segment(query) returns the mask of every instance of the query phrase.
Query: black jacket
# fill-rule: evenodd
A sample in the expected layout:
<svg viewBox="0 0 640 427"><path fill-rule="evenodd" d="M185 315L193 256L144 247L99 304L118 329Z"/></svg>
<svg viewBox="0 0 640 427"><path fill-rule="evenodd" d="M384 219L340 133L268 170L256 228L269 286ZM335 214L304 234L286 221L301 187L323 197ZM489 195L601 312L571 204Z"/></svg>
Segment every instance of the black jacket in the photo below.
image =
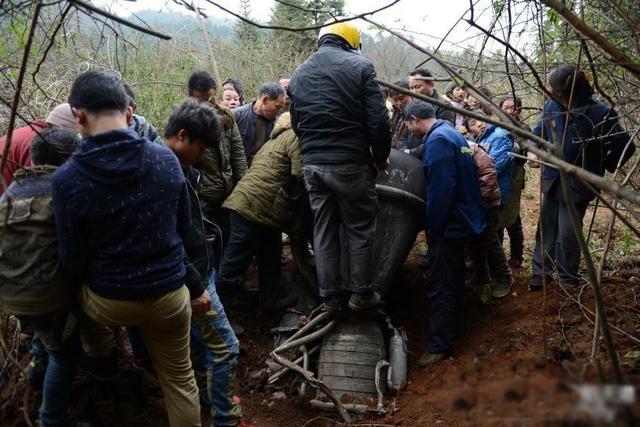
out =
<svg viewBox="0 0 640 427"><path fill-rule="evenodd" d="M244 149L247 162L247 166L250 166L254 156L269 138L275 124L275 119L269 120L253 111L255 101L232 110L235 116L236 123L243 141ZM265 130L264 135L256 135L256 123L259 119L263 121Z"/></svg>
<svg viewBox="0 0 640 427"><path fill-rule="evenodd" d="M370 61L355 52L345 49L339 41L328 40L296 70L288 86L288 94L291 101L291 115L293 128L300 140L304 164L352 164L383 163L388 156L390 149L390 121L381 90L375 81L376 73Z"/></svg>
<svg viewBox="0 0 640 427"><path fill-rule="evenodd" d="M440 106L433 105L435 111L436 119L447 120L451 125L455 127L455 122L456 114L454 111L446 109ZM440 96L434 88L432 96L431 97L442 101L449 102L447 99Z"/></svg>

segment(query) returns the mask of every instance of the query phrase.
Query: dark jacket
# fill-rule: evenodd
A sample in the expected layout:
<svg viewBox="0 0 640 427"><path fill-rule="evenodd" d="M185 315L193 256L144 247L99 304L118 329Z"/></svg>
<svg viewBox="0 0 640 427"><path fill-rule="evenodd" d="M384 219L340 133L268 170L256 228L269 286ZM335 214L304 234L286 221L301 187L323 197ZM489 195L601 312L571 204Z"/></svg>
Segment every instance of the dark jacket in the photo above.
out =
<svg viewBox="0 0 640 427"><path fill-rule="evenodd" d="M467 142L472 151L480 190L482 196L488 208L495 207L499 207L501 204L501 191L498 182L498 178L495 166L492 159L482 146L472 142Z"/></svg>
<svg viewBox="0 0 640 427"><path fill-rule="evenodd" d="M403 111L394 108L393 113L391 119L391 131L392 129L391 147L399 149L406 148L407 140L412 137L405 123Z"/></svg>
<svg viewBox="0 0 640 427"><path fill-rule="evenodd" d="M515 163L514 158L510 155L514 150L514 137L507 131L494 125L489 125L477 141L486 151L492 158L497 174L500 188L501 200L502 205L506 204L510 195L513 171Z"/></svg>
<svg viewBox="0 0 640 427"><path fill-rule="evenodd" d="M172 151L165 147L154 144L128 129L119 129L83 138L80 149L53 175L53 198L59 242L59 254L62 265L77 276L81 277L96 294L110 299L136 299L157 296L179 288L184 284L185 273L183 244L180 235L191 229L188 191L180 164Z"/></svg>
<svg viewBox="0 0 640 427"><path fill-rule="evenodd" d="M199 171L193 167L184 167L182 168L187 186L190 204L191 220L191 226L189 230L182 234L182 240L186 254L185 261L186 274L185 283L189 289L192 298L200 295L208 287L208 279L213 260L206 244L204 218L198 194L199 182L201 178Z"/></svg>
<svg viewBox="0 0 640 427"><path fill-rule="evenodd" d="M154 143L160 145L164 145L163 141L155 127L144 117L140 115L134 113L132 116L132 120L130 124L129 123L129 128L137 133L140 138L145 138Z"/></svg>
<svg viewBox="0 0 640 427"><path fill-rule="evenodd" d="M273 129L275 123L275 119L269 120L253 111L254 102L239 107L232 110L243 142L247 165L250 166L254 156L268 139ZM264 135L256 135L256 124L258 120L263 121L265 130Z"/></svg>
<svg viewBox="0 0 640 427"><path fill-rule="evenodd" d="M614 172L630 137L619 123L617 113L611 108L599 101L589 98L579 102L570 112L565 142L563 146L563 156L565 161L581 167L597 175L604 175L605 171ZM554 144L562 144L566 123L566 109L554 100L548 100L545 105L542 117L533 130L533 133ZM560 197L560 191L556 191L559 187L559 174L556 169L543 166L542 177L542 188L545 193ZM580 179L573 176L571 186L576 202L586 202L592 200L595 196ZM623 164L635 153L635 146L631 144L623 160Z"/></svg>
<svg viewBox="0 0 640 427"><path fill-rule="evenodd" d="M8 191L12 198L10 205L5 195L0 200L0 260L0 304L5 312L17 315L41 315L54 312L69 305L74 291L74 286L59 264L56 229L51 198L51 175L56 168L49 166L37 166L18 171L15 181L9 186Z"/></svg>
<svg viewBox="0 0 640 427"><path fill-rule="evenodd" d="M291 116L293 129L300 139L304 164L352 164L382 163L387 159L390 149L390 121L382 92L375 81L376 73L370 61L358 54L343 48L340 43L327 39L322 46L302 64L298 67L289 83L288 92L291 103Z"/></svg>
<svg viewBox="0 0 640 427"><path fill-rule="evenodd" d="M445 120L449 122L453 126L455 126L456 120L456 113L453 111L440 106L432 105L435 109L436 118L441 120ZM431 96L432 98L437 99L444 102L451 103L449 99L445 97L441 97L435 89L435 87Z"/></svg>
<svg viewBox="0 0 640 427"><path fill-rule="evenodd" d="M430 233L436 233L447 238L465 238L480 234L486 226L485 208L480 191L471 150L462 135L446 121L437 120L425 137L425 151L423 161L423 167L426 179L426 210L427 228Z"/></svg>
<svg viewBox="0 0 640 427"><path fill-rule="evenodd" d="M247 170L247 161L241 134L237 125L230 112L226 110L218 113L224 127L220 134L218 147L206 149L201 159L195 166L201 173L201 184L198 189L201 198L208 208L215 209L220 208L225 199L230 195L236 183L240 180Z"/></svg>

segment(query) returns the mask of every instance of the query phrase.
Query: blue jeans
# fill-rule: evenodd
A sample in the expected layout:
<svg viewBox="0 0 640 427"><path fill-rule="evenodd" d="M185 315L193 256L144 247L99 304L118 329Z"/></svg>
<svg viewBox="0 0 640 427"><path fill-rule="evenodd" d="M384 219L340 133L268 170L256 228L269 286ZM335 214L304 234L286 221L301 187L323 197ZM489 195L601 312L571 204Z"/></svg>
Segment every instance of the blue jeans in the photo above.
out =
<svg viewBox="0 0 640 427"><path fill-rule="evenodd" d="M545 194L543 198L540 216L536 233L536 243L533 257L532 268L534 276L543 276L543 262L545 274L550 275L554 272L554 266L557 266L559 280L575 280L580 279L580 264L581 252L570 219L570 215L568 207L565 203ZM580 229L582 229L583 221L589 202L582 201L575 204L577 210ZM543 226L543 240L540 239L540 221ZM546 255L543 260L543 250Z"/></svg>
<svg viewBox="0 0 640 427"><path fill-rule="evenodd" d="M239 351L239 343L232 329L216 291L215 278L215 272L211 272L207 290L211 297L211 310L205 314L193 315L191 325L191 344L192 360L195 370L206 365L207 371L207 386L209 399L212 405L212 418L214 426L236 426L242 417L241 407L233 399L236 387L236 378L237 362Z"/></svg>
<svg viewBox="0 0 640 427"><path fill-rule="evenodd" d="M19 316L20 322L25 325L34 329L35 333L39 337L47 352L49 357L44 381L42 403L39 411L40 426L58 426L66 424L75 370L81 347L77 327L77 317L70 311L66 309L54 313L38 316Z"/></svg>

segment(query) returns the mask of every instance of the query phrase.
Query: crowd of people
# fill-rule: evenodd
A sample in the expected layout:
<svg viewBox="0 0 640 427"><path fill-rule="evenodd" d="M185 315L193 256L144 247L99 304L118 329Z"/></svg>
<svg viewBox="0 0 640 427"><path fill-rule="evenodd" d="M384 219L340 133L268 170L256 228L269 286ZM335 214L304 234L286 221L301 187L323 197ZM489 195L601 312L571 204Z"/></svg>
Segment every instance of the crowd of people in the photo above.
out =
<svg viewBox="0 0 640 427"><path fill-rule="evenodd" d="M220 86L207 71L193 72L186 85L187 98L173 109L162 134L139 113L133 88L112 72L88 71L76 77L66 102L53 109L47 118L14 130L3 175L7 187L0 202L0 308L18 317L22 330L32 334L32 363L24 370L28 380L44 389L38 420L42 426L66 426L74 374L78 367L99 380L113 379L118 369L113 328L126 326L136 360L153 370L161 386L171 426L200 426L200 406L210 406L214 426L245 425L235 388L241 326L231 324L228 313L237 293L246 291L243 279L253 259L257 268L258 311L270 315L282 308L281 266L282 232L291 232L303 209L310 209L313 220L312 248L318 279L318 294L328 312L343 315L377 309L382 297L372 290L372 255L379 204L375 187L376 175L387 168L392 147L421 159L425 178L425 211L427 293L430 303L429 339L419 363L426 367L453 353L455 338L463 332L462 309L466 257L474 270L466 280L469 286L491 285L493 298L506 297L513 286L512 269L521 268L524 254L520 202L529 142L498 126L464 115L465 108L484 118L491 114L488 90L480 101L459 84L450 83L443 98L436 92L434 75L423 67L410 72L387 97L378 85L373 64L360 54L360 32L346 21L323 27L316 52L293 72L261 86L254 100L245 103L245 90L237 79L226 79ZM621 165L635 152L613 109L593 98L593 90L583 72L572 66L560 66L548 75L549 100L532 132L561 147L565 160L601 175ZM575 285L580 279L580 251L569 220L567 201L560 188L557 169L542 167L543 198L540 219L544 234L537 233L530 290L538 290L551 280L555 269L563 286ZM576 177L570 184L581 221L594 194ZM509 93L495 104L523 128L521 99ZM418 96L446 101L458 111L424 102ZM510 240L509 259L502 245L505 228ZM341 277L341 263L346 260L348 277Z"/></svg>

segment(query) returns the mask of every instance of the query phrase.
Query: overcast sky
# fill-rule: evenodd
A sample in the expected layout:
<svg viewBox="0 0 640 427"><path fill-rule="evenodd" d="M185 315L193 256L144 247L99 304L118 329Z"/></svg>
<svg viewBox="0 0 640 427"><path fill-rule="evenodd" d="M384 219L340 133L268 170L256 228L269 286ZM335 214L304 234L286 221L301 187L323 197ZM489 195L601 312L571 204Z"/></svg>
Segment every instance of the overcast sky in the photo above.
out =
<svg viewBox="0 0 640 427"><path fill-rule="evenodd" d="M372 18L387 26L406 31L405 35L409 35L427 46L436 46L450 29L469 8L469 0L401 0L395 5L377 14ZM169 13L181 12L186 13L184 8L176 5L172 0L139 0L135 1L99 0L96 3L120 15L125 15L145 9L158 10ZM477 33L471 30L466 23L460 21L447 39L454 43L460 43L465 47L478 46L480 37L474 37ZM349 16L377 9L391 2L391 0L345 0L345 13ZM274 0L250 0L253 19L264 22L268 21ZM473 0L477 3L476 12L476 21L486 25L490 20L490 0ZM234 17L202 0L192 0L206 11L208 15L226 19L232 22L236 20ZM217 0L220 5L239 13L240 0ZM357 24L363 29L369 27L367 23L361 21ZM455 46L449 43L443 47L454 50Z"/></svg>

